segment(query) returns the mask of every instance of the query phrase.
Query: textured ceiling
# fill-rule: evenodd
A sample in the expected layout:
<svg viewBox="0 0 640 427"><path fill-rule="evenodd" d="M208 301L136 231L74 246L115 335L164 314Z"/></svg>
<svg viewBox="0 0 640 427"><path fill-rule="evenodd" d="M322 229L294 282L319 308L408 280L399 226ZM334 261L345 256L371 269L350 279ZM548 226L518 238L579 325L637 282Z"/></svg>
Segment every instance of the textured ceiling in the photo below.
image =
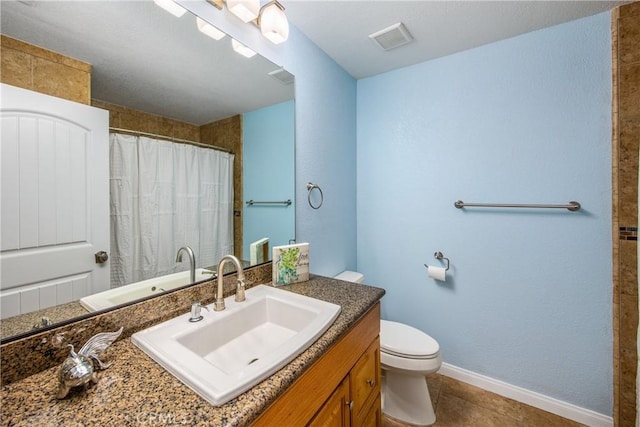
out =
<svg viewBox="0 0 640 427"><path fill-rule="evenodd" d="M294 85L284 85L267 74L279 68L259 55L252 58L244 58L232 51L229 37L216 41L198 32L194 15L187 13L178 19L158 7L151 1L0 1L1 28L2 33L92 64L92 98L199 125L293 98Z"/></svg>
<svg viewBox="0 0 640 427"><path fill-rule="evenodd" d="M465 50L532 31L603 12L627 2L617 1L396 1L375 0L326 1L280 0L285 6L288 19L293 24L354 77L359 79ZM398 22L403 22L415 40L411 43L385 52L368 39L368 35Z"/></svg>
<svg viewBox="0 0 640 427"><path fill-rule="evenodd" d="M149 1L0 1L1 30L3 34L88 62L93 66L92 95L97 99L196 124L202 124L293 98L293 85L286 86L267 75L277 66L259 56L249 59L232 52L229 37L217 42L201 34L196 28L195 17L188 13L177 19ZM375 0L332 1L279 0L285 5L288 19L356 79L362 78L454 53L538 29L602 12L627 2L615 1L395 1ZM404 22L415 41L386 53L368 39L367 35L398 22Z"/></svg>

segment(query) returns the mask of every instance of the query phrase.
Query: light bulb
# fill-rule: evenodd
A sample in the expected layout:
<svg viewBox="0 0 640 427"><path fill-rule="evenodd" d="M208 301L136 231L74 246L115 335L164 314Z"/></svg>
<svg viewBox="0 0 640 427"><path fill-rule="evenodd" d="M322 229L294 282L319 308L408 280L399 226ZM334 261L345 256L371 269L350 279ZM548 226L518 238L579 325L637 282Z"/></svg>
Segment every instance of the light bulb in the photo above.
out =
<svg viewBox="0 0 640 427"><path fill-rule="evenodd" d="M247 47L234 39L232 39L232 46L234 50L235 51L240 54L248 58L250 58L257 54L256 53L256 52Z"/></svg>
<svg viewBox="0 0 640 427"><path fill-rule="evenodd" d="M251 21L257 18L259 14L260 10L260 0L226 0L226 4L229 11L246 23Z"/></svg>
<svg viewBox="0 0 640 427"><path fill-rule="evenodd" d="M219 40L225 37L226 34L210 24L199 17L196 17L196 20L199 31L216 40Z"/></svg>
<svg viewBox="0 0 640 427"><path fill-rule="evenodd" d="M289 23L283 10L277 3L271 3L264 7L260 16L260 26L262 34L274 44L279 44L287 40L289 33Z"/></svg>
<svg viewBox="0 0 640 427"><path fill-rule="evenodd" d="M162 8L173 15L177 17L181 17L187 10L176 3L172 0L154 0L155 4Z"/></svg>

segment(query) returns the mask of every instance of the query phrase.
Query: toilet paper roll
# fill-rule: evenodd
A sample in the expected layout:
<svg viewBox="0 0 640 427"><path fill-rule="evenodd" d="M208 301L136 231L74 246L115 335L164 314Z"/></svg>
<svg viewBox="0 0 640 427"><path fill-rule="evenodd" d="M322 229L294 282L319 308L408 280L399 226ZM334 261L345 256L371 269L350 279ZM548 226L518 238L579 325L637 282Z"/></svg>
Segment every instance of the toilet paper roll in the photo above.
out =
<svg viewBox="0 0 640 427"><path fill-rule="evenodd" d="M429 277L433 278L436 280L442 281L446 281L446 268L442 267L438 267L430 266L428 268L428 273Z"/></svg>

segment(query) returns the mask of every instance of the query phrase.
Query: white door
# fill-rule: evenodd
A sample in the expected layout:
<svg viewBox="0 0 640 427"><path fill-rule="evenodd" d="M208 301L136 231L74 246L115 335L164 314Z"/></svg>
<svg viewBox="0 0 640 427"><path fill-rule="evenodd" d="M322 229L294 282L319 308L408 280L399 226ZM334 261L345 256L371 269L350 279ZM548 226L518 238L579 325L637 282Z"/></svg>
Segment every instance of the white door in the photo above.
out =
<svg viewBox="0 0 640 427"><path fill-rule="evenodd" d="M109 252L109 188L108 111L11 86L0 84L1 139L0 143L1 177L0 200L0 287L1 317L4 318L72 301L109 288L109 262L97 263L95 253L101 251Z"/></svg>

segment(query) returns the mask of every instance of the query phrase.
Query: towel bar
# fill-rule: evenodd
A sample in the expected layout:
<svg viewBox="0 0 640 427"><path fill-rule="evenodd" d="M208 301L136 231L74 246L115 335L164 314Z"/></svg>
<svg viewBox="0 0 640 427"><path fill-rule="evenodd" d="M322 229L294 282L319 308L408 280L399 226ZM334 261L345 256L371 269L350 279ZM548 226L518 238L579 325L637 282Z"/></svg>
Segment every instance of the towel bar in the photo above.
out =
<svg viewBox="0 0 640 427"><path fill-rule="evenodd" d="M504 208L551 208L549 209L560 208L567 209L570 211L577 211L581 209L580 203L575 201L571 201L567 204L563 205L545 204L504 204L482 203L466 203L458 199L454 204L456 208L460 209L464 207L481 207Z"/></svg>
<svg viewBox="0 0 640 427"><path fill-rule="evenodd" d="M257 205L272 204L283 204L288 206L292 204L292 202L289 198L288 200L280 201L259 201L249 200L245 203L249 206Z"/></svg>

